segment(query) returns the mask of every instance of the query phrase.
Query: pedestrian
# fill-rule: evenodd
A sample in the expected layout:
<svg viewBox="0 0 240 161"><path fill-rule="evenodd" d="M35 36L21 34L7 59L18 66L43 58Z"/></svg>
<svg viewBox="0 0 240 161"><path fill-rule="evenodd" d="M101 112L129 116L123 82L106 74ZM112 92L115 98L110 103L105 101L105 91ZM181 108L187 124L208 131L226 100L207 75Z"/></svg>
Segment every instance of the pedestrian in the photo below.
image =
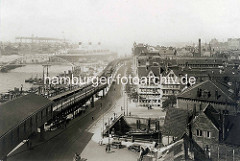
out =
<svg viewBox="0 0 240 161"><path fill-rule="evenodd" d="M74 155L73 161L80 161L81 158L79 154L77 153L75 153L75 157Z"/></svg>
<svg viewBox="0 0 240 161"><path fill-rule="evenodd" d="M108 144L108 152L110 152L110 144Z"/></svg>
<svg viewBox="0 0 240 161"><path fill-rule="evenodd" d="M103 144L103 139L102 139L99 141L99 145L102 146Z"/></svg>
<svg viewBox="0 0 240 161"><path fill-rule="evenodd" d="M108 145L106 145L105 151L108 152Z"/></svg>
<svg viewBox="0 0 240 161"><path fill-rule="evenodd" d="M94 117L92 115L92 120L94 120Z"/></svg>

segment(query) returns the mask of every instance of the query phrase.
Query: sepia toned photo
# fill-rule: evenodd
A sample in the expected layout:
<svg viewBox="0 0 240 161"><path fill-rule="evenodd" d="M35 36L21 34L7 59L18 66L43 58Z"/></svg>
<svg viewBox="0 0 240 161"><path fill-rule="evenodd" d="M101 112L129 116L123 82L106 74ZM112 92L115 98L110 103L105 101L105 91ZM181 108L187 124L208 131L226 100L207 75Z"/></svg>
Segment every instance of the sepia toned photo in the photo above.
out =
<svg viewBox="0 0 240 161"><path fill-rule="evenodd" d="M0 161L240 161L240 0L234 0L0 0Z"/></svg>

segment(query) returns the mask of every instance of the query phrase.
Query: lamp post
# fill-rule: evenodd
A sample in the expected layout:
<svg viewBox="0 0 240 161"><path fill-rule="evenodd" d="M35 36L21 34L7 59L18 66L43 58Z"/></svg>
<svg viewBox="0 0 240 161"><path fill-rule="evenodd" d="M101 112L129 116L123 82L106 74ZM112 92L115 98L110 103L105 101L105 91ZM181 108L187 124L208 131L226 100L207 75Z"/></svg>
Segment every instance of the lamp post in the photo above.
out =
<svg viewBox="0 0 240 161"><path fill-rule="evenodd" d="M125 115L125 107L126 109L125 104L126 104L125 101L125 92L123 90L124 102L124 117Z"/></svg>

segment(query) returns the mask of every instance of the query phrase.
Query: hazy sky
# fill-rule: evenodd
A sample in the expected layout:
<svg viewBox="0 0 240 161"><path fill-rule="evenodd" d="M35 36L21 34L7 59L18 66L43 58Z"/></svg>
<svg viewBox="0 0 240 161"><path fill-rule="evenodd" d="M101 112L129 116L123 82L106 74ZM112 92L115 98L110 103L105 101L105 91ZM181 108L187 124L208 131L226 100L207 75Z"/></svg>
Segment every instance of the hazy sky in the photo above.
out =
<svg viewBox="0 0 240 161"><path fill-rule="evenodd" d="M4 41L9 40L14 40L15 36L30 36L33 34L36 36L44 36L62 38L64 37L69 40L85 42L90 41L94 43L100 41L104 44L125 52L129 51L134 41L138 42L142 42L150 44L165 44L168 42L197 42L197 38L202 38L203 42L215 37L221 41L225 40L229 37L240 37L240 0L0 0L0 12L1 16L0 27L0 40Z"/></svg>

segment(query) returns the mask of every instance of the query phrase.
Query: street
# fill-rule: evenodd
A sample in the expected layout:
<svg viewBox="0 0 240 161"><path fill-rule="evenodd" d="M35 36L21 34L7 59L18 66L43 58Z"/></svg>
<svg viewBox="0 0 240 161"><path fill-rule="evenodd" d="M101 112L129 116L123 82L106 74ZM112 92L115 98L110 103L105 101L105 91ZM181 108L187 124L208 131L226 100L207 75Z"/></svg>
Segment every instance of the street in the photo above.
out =
<svg viewBox="0 0 240 161"><path fill-rule="evenodd" d="M67 161L71 160L76 152L81 154L83 150L92 137L93 133L89 133L86 129L88 129L94 122L96 120L106 111L111 108L114 104L121 96L120 90L122 85L114 83L111 87L107 94L102 98L95 102L95 106L93 110L87 115L82 117L78 117L71 121L67 126L67 128L60 133L53 137L49 140L45 140L45 142L37 146L33 146L33 150L28 150L24 149L25 145L17 151L8 157L8 161L30 161L34 160L49 161ZM119 69L118 73L122 75L124 74L124 70L125 66L124 66ZM94 120L91 120L93 116ZM102 107L100 107L102 102Z"/></svg>

